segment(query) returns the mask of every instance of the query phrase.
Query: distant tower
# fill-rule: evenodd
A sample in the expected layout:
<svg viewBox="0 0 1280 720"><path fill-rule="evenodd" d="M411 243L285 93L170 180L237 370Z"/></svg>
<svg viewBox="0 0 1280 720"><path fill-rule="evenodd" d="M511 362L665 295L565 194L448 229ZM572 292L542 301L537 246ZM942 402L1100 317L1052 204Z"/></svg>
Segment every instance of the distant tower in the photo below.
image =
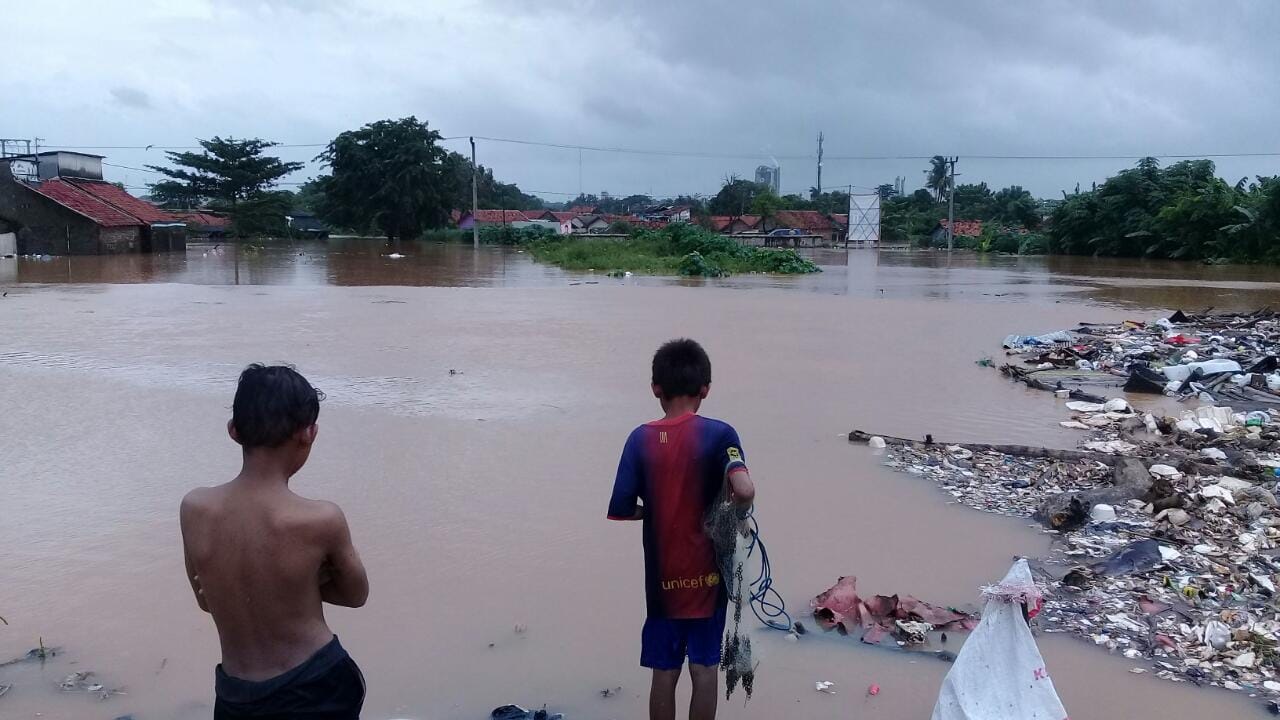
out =
<svg viewBox="0 0 1280 720"><path fill-rule="evenodd" d="M775 195L780 195L780 166L761 165L756 168L755 177L756 183L770 187L773 191Z"/></svg>

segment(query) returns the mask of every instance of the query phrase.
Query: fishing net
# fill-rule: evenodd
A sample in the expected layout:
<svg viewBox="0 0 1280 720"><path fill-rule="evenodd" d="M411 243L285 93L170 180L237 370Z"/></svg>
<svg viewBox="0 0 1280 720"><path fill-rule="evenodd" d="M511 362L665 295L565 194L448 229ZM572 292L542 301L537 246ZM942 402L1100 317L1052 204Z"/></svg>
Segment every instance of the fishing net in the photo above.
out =
<svg viewBox="0 0 1280 720"><path fill-rule="evenodd" d="M721 574L725 581L732 613L731 623L724 634L720 667L726 676L726 700L730 698L740 682L749 701L752 695L756 668L752 658L751 638L739 630L746 594L746 582L744 578L744 565L747 554L747 542L743 532L744 524L749 514L749 508L740 507L732 503L720 501L707 514L704 529L714 545Z"/></svg>

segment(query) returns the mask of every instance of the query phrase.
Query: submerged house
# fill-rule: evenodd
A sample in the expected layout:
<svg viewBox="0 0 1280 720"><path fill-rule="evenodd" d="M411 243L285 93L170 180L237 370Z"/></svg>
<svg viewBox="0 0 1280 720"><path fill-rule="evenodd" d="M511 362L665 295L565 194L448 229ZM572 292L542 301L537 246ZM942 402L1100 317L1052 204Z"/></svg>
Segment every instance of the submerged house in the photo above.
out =
<svg viewBox="0 0 1280 720"><path fill-rule="evenodd" d="M976 238L982 235L983 229L983 221L975 220L955 220L954 233L955 238L963 237ZM948 220L942 218L934 227L930 234L931 242L934 246L946 246L947 239Z"/></svg>
<svg viewBox="0 0 1280 720"><path fill-rule="evenodd" d="M291 237L316 239L323 239L328 238L330 231L329 227L312 213L301 210L295 210L288 213L285 217L287 227Z"/></svg>
<svg viewBox="0 0 1280 720"><path fill-rule="evenodd" d="M219 241L225 239L230 225L229 218L223 214L205 210L197 210L195 211L182 211L169 213L177 219L186 223L189 238L210 241Z"/></svg>
<svg viewBox="0 0 1280 720"><path fill-rule="evenodd" d="M0 234L14 234L17 254L77 255L186 250L186 226L182 220L131 195L119 186L105 181L102 175L102 156L62 151L55 151L0 160ZM12 167L15 161L36 165L35 177L16 178Z"/></svg>

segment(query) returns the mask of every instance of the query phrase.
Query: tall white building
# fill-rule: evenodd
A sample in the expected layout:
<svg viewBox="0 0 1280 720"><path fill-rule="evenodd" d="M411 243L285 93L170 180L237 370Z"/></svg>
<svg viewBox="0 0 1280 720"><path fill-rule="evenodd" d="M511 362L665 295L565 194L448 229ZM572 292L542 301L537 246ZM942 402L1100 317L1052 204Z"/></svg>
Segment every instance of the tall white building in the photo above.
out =
<svg viewBox="0 0 1280 720"><path fill-rule="evenodd" d="M780 166L761 165L757 167L755 174L755 182L770 187L776 195L780 195Z"/></svg>

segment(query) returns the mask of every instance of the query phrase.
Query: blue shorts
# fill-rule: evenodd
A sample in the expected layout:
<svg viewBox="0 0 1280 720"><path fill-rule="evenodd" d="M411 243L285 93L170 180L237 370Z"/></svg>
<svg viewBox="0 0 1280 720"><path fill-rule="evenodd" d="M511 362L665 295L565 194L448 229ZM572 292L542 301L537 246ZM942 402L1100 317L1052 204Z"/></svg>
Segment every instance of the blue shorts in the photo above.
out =
<svg viewBox="0 0 1280 720"><path fill-rule="evenodd" d="M726 607L720 607L712 617L697 619L676 619L650 618L646 620L642 633L641 667L657 670L677 670L682 669L686 656L690 663L712 667L720 665L722 643L726 620Z"/></svg>

